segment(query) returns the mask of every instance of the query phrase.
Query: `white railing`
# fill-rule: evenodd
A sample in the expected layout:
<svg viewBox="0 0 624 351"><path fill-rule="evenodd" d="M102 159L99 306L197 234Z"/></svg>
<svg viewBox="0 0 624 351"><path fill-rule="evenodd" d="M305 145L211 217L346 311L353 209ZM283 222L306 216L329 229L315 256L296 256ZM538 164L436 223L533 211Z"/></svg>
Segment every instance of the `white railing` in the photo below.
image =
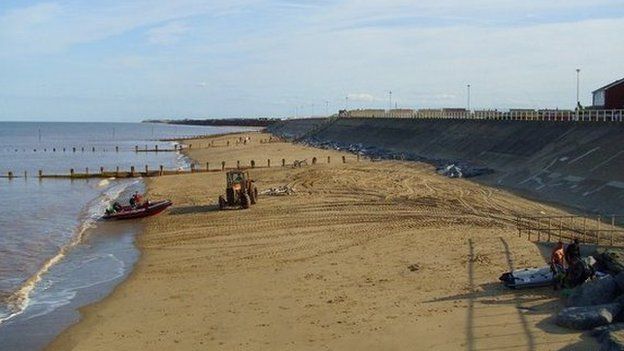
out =
<svg viewBox="0 0 624 351"><path fill-rule="evenodd" d="M610 110L582 110L578 111L562 110L517 110L504 112L495 110L482 110L470 111L451 109L425 109L421 110L382 111L376 110L375 113L368 114L366 110L358 110L350 111L346 114L341 115L342 117L365 118L410 118L433 119L479 119L502 120L551 121L578 121L583 122L587 121L606 122L624 122L624 109Z"/></svg>

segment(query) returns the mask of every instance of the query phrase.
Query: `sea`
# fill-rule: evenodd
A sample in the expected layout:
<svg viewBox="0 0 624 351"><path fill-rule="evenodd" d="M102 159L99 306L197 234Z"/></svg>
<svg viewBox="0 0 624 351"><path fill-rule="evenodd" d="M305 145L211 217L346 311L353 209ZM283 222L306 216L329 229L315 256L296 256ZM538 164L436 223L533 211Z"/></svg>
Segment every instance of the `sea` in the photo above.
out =
<svg viewBox="0 0 624 351"><path fill-rule="evenodd" d="M144 192L145 186L141 178L125 179L70 179L38 178L36 174L68 174L72 167L77 172L99 172L100 168L127 171L134 165L138 172L146 166L155 171L161 164L167 169L189 168L190 162L180 152L135 152L135 147L145 148L174 149L175 142L161 140L227 133L245 129L238 127L189 126L145 123L120 123L0 122L0 176L13 172L14 178L0 177L0 350L37 350L43 348L61 332L80 318L78 308L102 299L129 274L140 255L134 244L135 236L142 231L142 220L107 222L99 220L106 207L113 201L126 202L134 191Z"/></svg>

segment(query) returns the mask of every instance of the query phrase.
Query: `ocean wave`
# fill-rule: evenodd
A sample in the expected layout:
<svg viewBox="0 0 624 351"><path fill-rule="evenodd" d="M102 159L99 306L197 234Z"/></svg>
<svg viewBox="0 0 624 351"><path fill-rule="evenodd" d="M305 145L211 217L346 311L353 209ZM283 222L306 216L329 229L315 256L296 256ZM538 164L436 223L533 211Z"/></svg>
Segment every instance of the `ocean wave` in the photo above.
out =
<svg viewBox="0 0 624 351"><path fill-rule="evenodd" d="M130 187L139 184L142 180L133 180L131 181L122 181L109 187L101 194L86 205L80 217L81 223L76 230L72 239L60 248L56 255L44 262L37 272L24 282L20 288L3 299L3 304L7 311L0 311L0 325L5 322L19 315L29 306L32 293L42 278L51 268L62 260L72 248L82 242L88 230L94 227L110 202L117 200L122 193Z"/></svg>

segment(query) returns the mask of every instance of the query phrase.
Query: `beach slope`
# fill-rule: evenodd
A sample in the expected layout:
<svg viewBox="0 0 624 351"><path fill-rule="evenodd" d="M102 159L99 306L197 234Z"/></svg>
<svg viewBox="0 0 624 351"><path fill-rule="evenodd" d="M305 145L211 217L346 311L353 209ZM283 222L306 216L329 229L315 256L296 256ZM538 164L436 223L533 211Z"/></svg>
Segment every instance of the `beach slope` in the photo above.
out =
<svg viewBox="0 0 624 351"><path fill-rule="evenodd" d="M501 287L497 279L502 272L515 268L545 264L538 246L518 236L513 221L516 214L562 214L560 210L472 182L438 176L428 164L392 161L372 162L334 151L314 149L282 142L259 143L270 136L259 132L194 141L189 156L201 164L220 169L221 160L233 167L238 159L244 167L253 159L258 167L249 171L260 190L287 185L296 191L290 196L260 196L258 204L247 210L217 210L217 197L224 192L225 178L223 171L159 177L148 180L150 198L170 198L175 204L167 213L145 220L146 231L137 239L142 255L132 275L105 300L81 310L84 318L49 345L49 350L174 350L352 350L408 350L419 349L444 350L557 350L566 346L591 349L595 344L580 334L556 327L551 321L551 314L562 306L550 288L516 292ZM319 163L298 168L280 166L283 157L289 165L294 159L311 161L315 156ZM245 144L235 142L240 136L252 138ZM199 147L214 141L213 147ZM270 157L273 167L265 167Z"/></svg>

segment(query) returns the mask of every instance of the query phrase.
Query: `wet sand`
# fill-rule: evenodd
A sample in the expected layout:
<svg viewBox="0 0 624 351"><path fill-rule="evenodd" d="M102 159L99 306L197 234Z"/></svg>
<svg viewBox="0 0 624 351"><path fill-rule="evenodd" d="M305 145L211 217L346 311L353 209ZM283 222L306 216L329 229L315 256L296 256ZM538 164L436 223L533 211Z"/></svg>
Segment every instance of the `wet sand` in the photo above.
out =
<svg viewBox="0 0 624 351"><path fill-rule="evenodd" d="M291 196L260 196L259 203L248 210L217 210L217 196L224 192L225 177L222 172L167 176L148 180L150 198L170 198L176 204L165 214L145 220L146 231L137 238L142 255L130 277L103 301L82 309L83 319L56 339L48 350L109 350L113 349L186 350L308 350L331 349L395 350L414 349L449 350L533 350L592 349L597 347L591 338L554 326L551 315L562 306L557 296L548 288L514 292L500 286L498 275L513 268L543 265L545 261L538 246L518 236L513 221L516 214L563 214L561 210L472 182L439 176L426 164L392 161L355 161L355 156L283 143L259 144L267 135L248 133L252 140L245 145L234 145L234 135L213 138L216 147L198 148L204 141L194 141L189 157L215 168L224 160L232 167L239 159L244 166L252 159L263 166L270 157L273 167L249 170L260 190L288 184L297 191ZM301 168L281 167L281 159L310 159L317 156L319 163ZM340 163L340 156L347 155L347 164Z"/></svg>

